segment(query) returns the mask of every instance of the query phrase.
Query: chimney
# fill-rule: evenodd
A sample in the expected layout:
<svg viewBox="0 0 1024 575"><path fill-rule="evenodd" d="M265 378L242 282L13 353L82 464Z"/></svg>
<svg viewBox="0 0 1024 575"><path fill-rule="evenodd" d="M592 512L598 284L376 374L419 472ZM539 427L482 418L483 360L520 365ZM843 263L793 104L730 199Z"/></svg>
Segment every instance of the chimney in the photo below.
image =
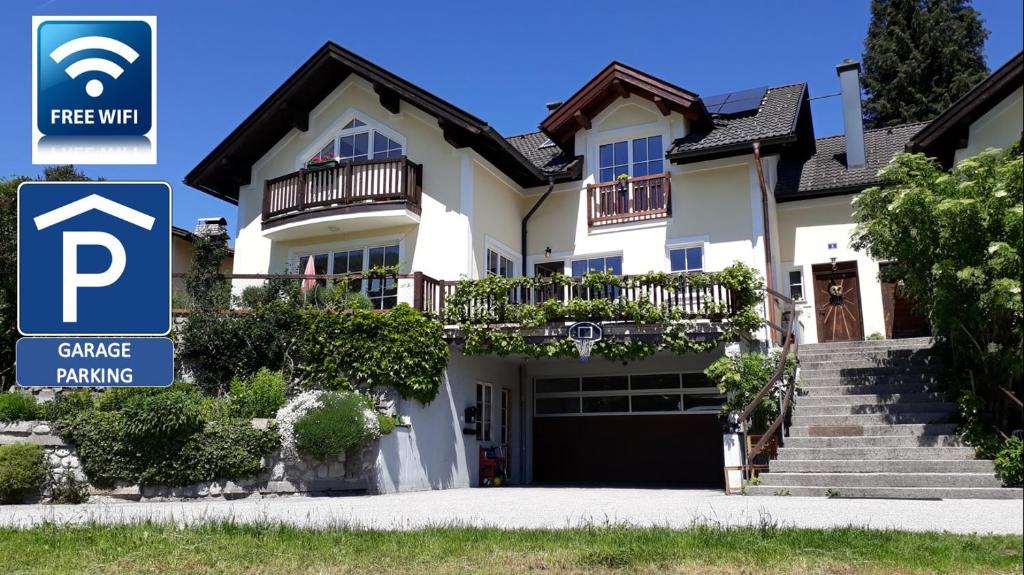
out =
<svg viewBox="0 0 1024 575"><path fill-rule="evenodd" d="M846 146L846 158L847 168L859 167L865 165L866 161L862 110L861 105L861 89L859 77L861 66L859 62L847 59L835 68L839 77L841 94Z"/></svg>
<svg viewBox="0 0 1024 575"><path fill-rule="evenodd" d="M548 111L552 112L556 110L563 105L563 101L559 100L551 101L546 103L545 105Z"/></svg>
<svg viewBox="0 0 1024 575"><path fill-rule="evenodd" d="M228 236L226 218L222 217L205 217L199 218L193 233L198 236L208 237L221 235Z"/></svg>

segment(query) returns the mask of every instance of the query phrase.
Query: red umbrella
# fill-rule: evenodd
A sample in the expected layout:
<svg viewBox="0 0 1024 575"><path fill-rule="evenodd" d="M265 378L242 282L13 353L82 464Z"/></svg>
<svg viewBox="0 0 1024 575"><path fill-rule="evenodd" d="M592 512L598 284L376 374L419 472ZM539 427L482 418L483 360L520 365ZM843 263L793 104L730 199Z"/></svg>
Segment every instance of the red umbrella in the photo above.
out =
<svg viewBox="0 0 1024 575"><path fill-rule="evenodd" d="M307 263L304 271L304 275L315 275L314 257L312 255L307 258ZM306 278L302 280L301 289L304 294L316 285L316 280L311 278Z"/></svg>

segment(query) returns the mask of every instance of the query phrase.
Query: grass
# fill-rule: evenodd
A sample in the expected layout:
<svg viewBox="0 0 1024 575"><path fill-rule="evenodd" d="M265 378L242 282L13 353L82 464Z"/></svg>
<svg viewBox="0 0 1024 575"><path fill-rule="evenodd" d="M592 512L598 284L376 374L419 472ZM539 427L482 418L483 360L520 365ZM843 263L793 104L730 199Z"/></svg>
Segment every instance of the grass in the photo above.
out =
<svg viewBox="0 0 1024 575"><path fill-rule="evenodd" d="M704 526L681 530L658 528L596 527L556 530L513 530L450 527L401 532L346 529L311 530L277 526L244 526L227 523L185 528L154 524L70 527L44 526L26 530L0 529L0 574L134 574L157 573L220 574L478 574L751 573L893 574L898 573L1021 573L1022 543L1021 536L982 536L845 529L820 530L782 529L769 525L758 528L721 528Z"/></svg>

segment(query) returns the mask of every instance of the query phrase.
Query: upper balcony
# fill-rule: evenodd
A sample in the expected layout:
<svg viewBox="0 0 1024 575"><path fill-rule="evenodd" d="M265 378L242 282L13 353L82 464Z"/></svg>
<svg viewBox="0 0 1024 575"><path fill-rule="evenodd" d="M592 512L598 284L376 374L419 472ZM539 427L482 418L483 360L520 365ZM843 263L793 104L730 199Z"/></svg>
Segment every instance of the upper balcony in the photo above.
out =
<svg viewBox="0 0 1024 575"><path fill-rule="evenodd" d="M595 227L604 225L653 220L671 216L671 174L666 172L644 176L619 179L615 181L587 185L587 206L588 226Z"/></svg>
<svg viewBox="0 0 1024 575"><path fill-rule="evenodd" d="M343 230L353 231L418 223L421 210L422 184L422 166L402 157L337 163L333 162L318 168L303 169L266 181L263 197L262 214L262 227L267 237L281 239L326 234Z"/></svg>

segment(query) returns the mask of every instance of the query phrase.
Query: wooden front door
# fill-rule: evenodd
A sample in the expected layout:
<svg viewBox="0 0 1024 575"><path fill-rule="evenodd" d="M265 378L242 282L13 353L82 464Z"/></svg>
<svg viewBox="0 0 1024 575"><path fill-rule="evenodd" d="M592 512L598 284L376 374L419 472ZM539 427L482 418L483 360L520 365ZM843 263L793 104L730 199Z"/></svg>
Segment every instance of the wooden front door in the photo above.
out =
<svg viewBox="0 0 1024 575"><path fill-rule="evenodd" d="M917 312L910 301L901 292L898 282L892 281L881 281L881 289L884 317L887 339L919 337L931 335L928 320ZM884 270L888 264L880 264L880 269Z"/></svg>
<svg viewBox="0 0 1024 575"><path fill-rule="evenodd" d="M812 266L814 278L814 298L819 342L862 340L864 336L862 319L861 302L856 262L837 262L833 270L833 264L821 264Z"/></svg>

